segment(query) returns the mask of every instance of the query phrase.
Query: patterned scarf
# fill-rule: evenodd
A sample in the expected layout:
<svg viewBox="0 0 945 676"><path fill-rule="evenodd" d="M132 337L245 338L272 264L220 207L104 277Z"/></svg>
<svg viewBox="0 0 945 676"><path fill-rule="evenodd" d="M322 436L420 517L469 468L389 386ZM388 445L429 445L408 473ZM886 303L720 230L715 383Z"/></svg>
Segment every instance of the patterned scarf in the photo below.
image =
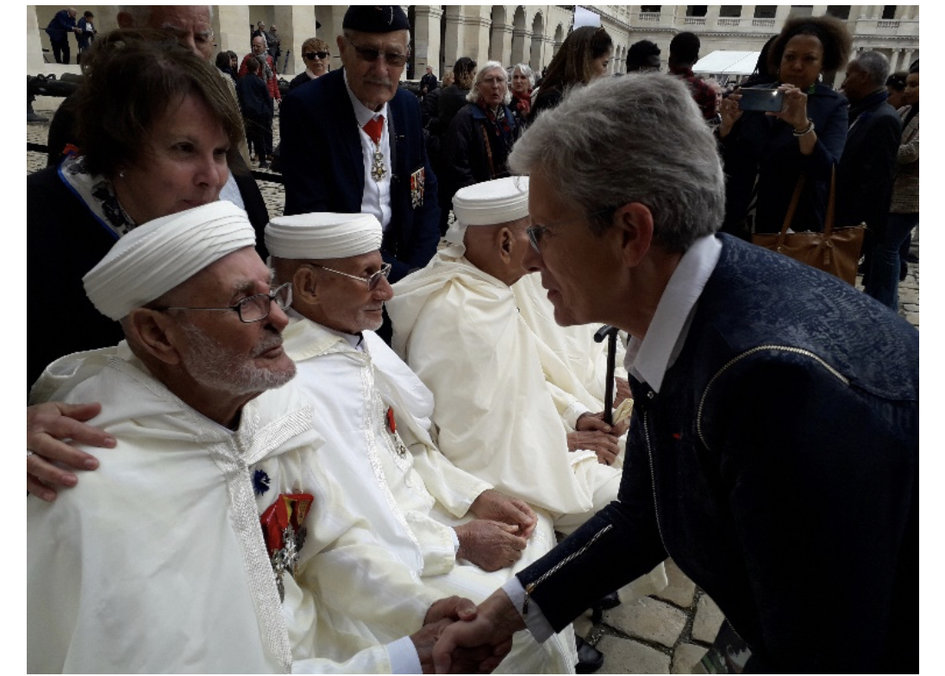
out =
<svg viewBox="0 0 945 676"><path fill-rule="evenodd" d="M119 203L111 181L104 176L91 174L85 167L84 157L80 155L70 155L63 160L57 170L61 179L76 196L88 209L97 221L113 234L116 240L131 230L136 225L123 209Z"/></svg>

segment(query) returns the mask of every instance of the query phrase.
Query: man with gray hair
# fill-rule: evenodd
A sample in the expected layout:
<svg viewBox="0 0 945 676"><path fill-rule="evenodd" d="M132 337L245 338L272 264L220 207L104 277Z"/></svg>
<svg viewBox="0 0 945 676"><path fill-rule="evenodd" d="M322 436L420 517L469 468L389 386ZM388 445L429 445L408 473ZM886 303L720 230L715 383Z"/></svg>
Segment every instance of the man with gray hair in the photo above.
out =
<svg viewBox="0 0 945 676"><path fill-rule="evenodd" d="M918 333L907 322L840 280L782 255L716 232L724 214L724 177L713 138L684 83L671 76L650 73L596 81L538 119L519 141L509 161L513 170L530 174L531 250L524 265L538 269L560 324L606 322L630 333L626 361L635 403L619 497L543 559L523 571L479 606L476 620L447 628L433 651L438 670L445 670L465 646L501 646L511 632L527 627L538 639L550 635L598 598L669 555L717 604L752 651L747 670L769 672L918 671Z"/></svg>
<svg viewBox="0 0 945 676"><path fill-rule="evenodd" d="M326 440L313 430L313 409L301 392L288 384L297 370L281 344L292 285L272 288L270 272L254 250L254 232L243 210L221 200L143 224L124 236L83 280L89 298L100 312L120 323L127 339L115 347L67 356L50 365L31 391L32 400L101 401L103 411L90 422L116 438L115 453L53 505L28 496L28 576L27 659L29 672L159 672L418 671L429 659L436 632L473 605L457 597L432 604L413 635L386 644L360 636L358 624L343 614L328 618L319 606L314 577L322 570L321 555L343 532L360 552L387 555L361 519L350 511L344 490L317 470L316 456ZM394 571L386 582L408 586Z"/></svg>
<svg viewBox="0 0 945 676"><path fill-rule="evenodd" d="M885 84L889 69L888 59L877 51L868 51L860 54L848 63L842 89L850 103L848 136L837 169L836 198L836 225L840 227L866 223L867 229L862 250L866 257L864 287L869 274L873 245L882 241L889 212L901 133L901 120L895 109L886 102L888 95Z"/></svg>

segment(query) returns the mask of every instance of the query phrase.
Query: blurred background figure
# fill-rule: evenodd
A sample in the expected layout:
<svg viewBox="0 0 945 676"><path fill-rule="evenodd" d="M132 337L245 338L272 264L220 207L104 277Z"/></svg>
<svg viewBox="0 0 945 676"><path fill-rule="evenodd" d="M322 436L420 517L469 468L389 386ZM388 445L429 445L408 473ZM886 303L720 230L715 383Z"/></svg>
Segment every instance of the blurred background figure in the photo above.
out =
<svg viewBox="0 0 945 676"><path fill-rule="evenodd" d="M529 123L533 121L542 110L555 107L572 87L587 84L605 74L613 51L613 40L602 27L584 26L573 31L566 39L550 63L537 91L532 106Z"/></svg>
<svg viewBox="0 0 945 676"><path fill-rule="evenodd" d="M329 72L330 49L328 43L319 38L311 37L302 42L302 55L306 70L296 76L289 84L289 91Z"/></svg>
<svg viewBox="0 0 945 676"><path fill-rule="evenodd" d="M679 77L687 82L695 100L699 107L705 120L711 121L715 114L716 100L716 92L709 86L707 82L693 73L692 68L698 60L701 43L697 35L690 32L681 32L671 39L669 50L668 65L670 73Z"/></svg>
<svg viewBox="0 0 945 676"><path fill-rule="evenodd" d="M78 20L76 37L78 45L78 50L77 63L80 63L81 57L90 47L97 33L93 23L94 15L91 11L86 10L83 14L82 18Z"/></svg>
<svg viewBox="0 0 945 676"><path fill-rule="evenodd" d="M902 97L904 105L899 111L903 126L902 134L897 156L897 170L894 183L889 217L887 221L885 235L874 250L872 264L866 292L895 311L898 310L898 285L907 275L907 259L913 230L919 224L919 66L917 61L910 67Z"/></svg>
<svg viewBox="0 0 945 676"><path fill-rule="evenodd" d="M660 69L660 49L656 44L648 40L640 40L629 47L626 59L626 68L627 72L639 72Z"/></svg>
<svg viewBox="0 0 945 676"><path fill-rule="evenodd" d="M473 87L467 96L467 103L454 117L444 138L443 151L443 173L440 178L443 194L453 196L459 189L472 184L508 176L507 158L521 130L509 106L511 100L506 71L502 64L496 61L488 61L477 73Z"/></svg>
<svg viewBox="0 0 945 676"><path fill-rule="evenodd" d="M904 92L906 85L907 73L903 71L890 74L885 83L888 96L887 101L893 108L898 109L905 105L903 98Z"/></svg>
<svg viewBox="0 0 945 676"><path fill-rule="evenodd" d="M234 66L234 60L231 59L229 51L220 51L215 58L215 65L220 71L222 73L228 76L236 86L237 81L236 70Z"/></svg>
<svg viewBox="0 0 945 676"><path fill-rule="evenodd" d="M421 77L420 86L420 96L422 98L437 88L439 83L437 78L433 71L433 65L427 65L425 69L425 74Z"/></svg>
<svg viewBox="0 0 945 676"><path fill-rule="evenodd" d="M270 166L266 158L267 146L267 135L272 135L273 107L272 99L261 75L263 66L260 60L254 58L245 62L246 72L238 81L237 90L240 108L243 117L248 145L251 153L255 153L259 169L265 169Z"/></svg>
<svg viewBox="0 0 945 676"><path fill-rule="evenodd" d="M511 91L513 102L512 111L522 128L530 113L532 92L535 84L534 72L527 64L518 63L511 70Z"/></svg>

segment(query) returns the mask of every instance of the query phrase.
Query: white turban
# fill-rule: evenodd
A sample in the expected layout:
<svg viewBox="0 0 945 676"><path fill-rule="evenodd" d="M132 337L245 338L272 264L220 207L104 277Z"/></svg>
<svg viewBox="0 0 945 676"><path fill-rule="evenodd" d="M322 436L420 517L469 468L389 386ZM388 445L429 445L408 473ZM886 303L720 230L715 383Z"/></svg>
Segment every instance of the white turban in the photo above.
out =
<svg viewBox="0 0 945 676"><path fill-rule="evenodd" d="M455 219L444 237L452 244L462 244L467 226L490 226L518 220L528 215L528 198L529 176L511 176L474 184L463 188L456 192L452 200Z"/></svg>
<svg viewBox="0 0 945 676"><path fill-rule="evenodd" d="M265 229L265 240L268 251L275 258L302 260L346 258L378 251L382 242L383 234L380 222L371 214L318 212L280 217L271 220Z"/></svg>
<svg viewBox="0 0 945 676"><path fill-rule="evenodd" d="M99 311L113 320L119 320L132 310L147 304L187 280L201 270L228 254L255 244L255 233L245 212L225 199L150 221L135 228L115 243L108 254L82 278L86 294Z"/></svg>

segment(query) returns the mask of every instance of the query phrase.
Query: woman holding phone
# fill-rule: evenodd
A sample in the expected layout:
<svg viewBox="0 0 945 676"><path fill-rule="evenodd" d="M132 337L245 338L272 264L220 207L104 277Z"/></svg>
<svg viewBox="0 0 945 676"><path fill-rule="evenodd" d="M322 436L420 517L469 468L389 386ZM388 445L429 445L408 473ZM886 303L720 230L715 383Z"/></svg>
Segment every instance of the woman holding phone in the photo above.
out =
<svg viewBox="0 0 945 676"><path fill-rule="evenodd" d="M753 229L746 219L753 197L757 197L753 232L779 232L799 177L804 175L806 179L794 219L795 229L822 230L827 201L832 167L840 160L848 129L848 103L842 95L820 82L822 74L842 68L850 51L851 38L843 23L831 16L791 18L770 46L768 59L777 80L756 87L780 91L780 109L771 110L769 105L741 105L744 96L737 90L721 103L721 123L717 129L727 176L726 220L722 230L745 236Z"/></svg>

